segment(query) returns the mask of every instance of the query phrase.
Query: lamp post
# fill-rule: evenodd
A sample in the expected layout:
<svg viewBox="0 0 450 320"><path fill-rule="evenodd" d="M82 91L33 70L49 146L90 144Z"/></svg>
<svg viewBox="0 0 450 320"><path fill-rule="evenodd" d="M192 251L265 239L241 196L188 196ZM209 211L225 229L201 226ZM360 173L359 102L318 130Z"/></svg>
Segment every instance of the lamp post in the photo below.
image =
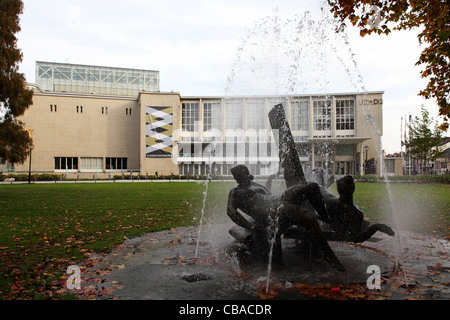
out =
<svg viewBox="0 0 450 320"><path fill-rule="evenodd" d="M31 143L29 143L27 147L28 147L29 151L29 173L28 182L30 185L31 181L31 160L32 150L34 147L35 146Z"/></svg>
<svg viewBox="0 0 450 320"><path fill-rule="evenodd" d="M368 174L368 154L369 146L366 145L364 148L366 153L365 168L365 174Z"/></svg>

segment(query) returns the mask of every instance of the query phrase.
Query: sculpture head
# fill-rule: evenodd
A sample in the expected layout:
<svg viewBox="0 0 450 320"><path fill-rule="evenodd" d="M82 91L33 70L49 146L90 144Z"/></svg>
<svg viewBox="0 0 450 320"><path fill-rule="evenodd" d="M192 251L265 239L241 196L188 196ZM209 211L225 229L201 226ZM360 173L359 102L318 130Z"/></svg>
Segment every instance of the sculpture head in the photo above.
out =
<svg viewBox="0 0 450 320"><path fill-rule="evenodd" d="M233 176L236 181L239 185L250 185L254 178L250 173L248 168L244 165L240 164L234 166L230 169Z"/></svg>
<svg viewBox="0 0 450 320"><path fill-rule="evenodd" d="M343 177L336 180L337 188L337 190L340 196L341 200L344 200L348 202L353 202L353 194L355 190L355 185L353 177L351 175L347 175Z"/></svg>

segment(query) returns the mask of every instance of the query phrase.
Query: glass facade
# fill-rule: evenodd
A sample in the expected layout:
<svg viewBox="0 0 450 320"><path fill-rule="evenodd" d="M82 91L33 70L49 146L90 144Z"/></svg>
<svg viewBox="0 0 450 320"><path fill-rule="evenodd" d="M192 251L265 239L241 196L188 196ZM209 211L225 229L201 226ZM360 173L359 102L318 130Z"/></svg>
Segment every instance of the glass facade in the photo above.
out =
<svg viewBox="0 0 450 320"><path fill-rule="evenodd" d="M231 130L243 129L244 107L242 102L236 101L225 101L225 129L233 129Z"/></svg>
<svg viewBox="0 0 450 320"><path fill-rule="evenodd" d="M314 130L323 131L321 130L326 131L331 130L331 101L323 100L319 100L321 101L314 101L313 103L314 125Z"/></svg>
<svg viewBox="0 0 450 320"><path fill-rule="evenodd" d="M185 131L192 132L196 131L195 124L195 123L199 121L199 103L183 103L182 106L182 130Z"/></svg>
<svg viewBox="0 0 450 320"><path fill-rule="evenodd" d="M130 69L96 66L67 64L48 62L36 62L36 83L42 90L47 91L82 93L108 94L115 95L136 96L140 91L159 92L160 88L159 71Z"/></svg>
<svg viewBox="0 0 450 320"><path fill-rule="evenodd" d="M203 104L203 108L204 118L203 116L204 129L205 131L213 129L216 129L221 130L221 103L219 102L209 102Z"/></svg>
<svg viewBox="0 0 450 320"><path fill-rule="evenodd" d="M336 130L353 130L354 128L354 118L355 114L354 105L354 100L337 100L336 103Z"/></svg>
<svg viewBox="0 0 450 320"><path fill-rule="evenodd" d="M265 110L265 101L263 100L261 101L248 101L247 103L246 128L249 129L253 129L257 130L266 128L265 127L265 123L267 116Z"/></svg>
<svg viewBox="0 0 450 320"><path fill-rule="evenodd" d="M292 102L292 111L291 126L293 131L308 131L309 129L309 101L299 101L295 102Z"/></svg>
<svg viewBox="0 0 450 320"><path fill-rule="evenodd" d="M331 173L339 175L356 173L360 167L360 153L357 149L357 145L368 138L355 138L356 97L347 95L343 96L297 96L280 98L272 97L247 97L217 98L217 101L198 98L198 102L191 100L182 101L182 126L183 130L196 133L188 137L182 137L181 141L194 144L190 148L202 144L197 150L204 150L208 143L219 140L212 138L209 129L218 129L222 134L221 138L224 146L222 163L216 163L215 171L219 174L228 175L230 166L234 163L246 163L258 174L269 174L268 170L261 159L261 151L266 155L263 161L271 161L279 156L276 151L273 155L269 151L271 146L262 148L261 141L269 145L272 139L270 122L267 116L269 109L282 102L300 158L306 170L320 167ZM198 152L183 152L179 159L180 163L180 174L193 174L206 172L201 166L209 160ZM200 120L200 114L203 114L203 127L194 127L194 122ZM267 135L258 136L261 129L267 129ZM258 135L255 139L253 130L257 130Z"/></svg>

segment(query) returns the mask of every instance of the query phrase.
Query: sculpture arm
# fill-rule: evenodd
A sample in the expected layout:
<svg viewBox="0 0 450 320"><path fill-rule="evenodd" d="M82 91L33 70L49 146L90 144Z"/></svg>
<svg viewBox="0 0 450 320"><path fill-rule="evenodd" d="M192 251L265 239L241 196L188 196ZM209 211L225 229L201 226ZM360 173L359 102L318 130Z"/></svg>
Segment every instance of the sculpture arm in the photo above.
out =
<svg viewBox="0 0 450 320"><path fill-rule="evenodd" d="M274 178L279 174L277 173L275 174L274 174L270 176L269 177L266 183L265 187L269 190L271 190L272 182Z"/></svg>
<svg viewBox="0 0 450 320"><path fill-rule="evenodd" d="M232 193L230 193L230 194L227 207L227 214L233 222L242 227L248 229L252 229L253 225L242 215L238 212L238 208L234 205Z"/></svg>

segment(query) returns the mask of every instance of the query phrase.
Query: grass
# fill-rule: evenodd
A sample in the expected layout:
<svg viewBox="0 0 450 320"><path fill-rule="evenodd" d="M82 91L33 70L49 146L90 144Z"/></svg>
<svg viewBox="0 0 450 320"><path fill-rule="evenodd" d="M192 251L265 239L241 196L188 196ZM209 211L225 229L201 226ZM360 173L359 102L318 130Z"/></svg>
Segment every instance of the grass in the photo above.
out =
<svg viewBox="0 0 450 320"><path fill-rule="evenodd" d="M114 246L123 242L126 237L135 237L147 232L156 231L173 227L193 224L195 216L200 210L201 201L200 196L205 186L195 183L119 183L115 184L76 184L24 185L0 186L0 275L0 298L19 297L31 298L40 292L45 293L58 279L61 274L60 270L85 258L91 252L109 252Z"/></svg>
<svg viewBox="0 0 450 320"><path fill-rule="evenodd" d="M196 224L201 212L205 188L205 184L193 182L167 182L163 183L119 183L0 185L0 299L32 299L49 294L61 281L61 277L69 265L76 264L89 256L92 252L107 253L127 238L174 227ZM447 185L437 184L420 185L395 183L390 185L395 199L394 212L398 218L400 227L413 231L424 232L444 237L449 237L450 213L450 189ZM386 222L392 225L392 212L385 183L357 183L355 201L363 210L367 219L372 222ZM226 204L228 192L235 184L231 182L213 182L208 184L207 203L206 207L207 221L229 221L226 215ZM335 184L329 189L335 193Z"/></svg>

